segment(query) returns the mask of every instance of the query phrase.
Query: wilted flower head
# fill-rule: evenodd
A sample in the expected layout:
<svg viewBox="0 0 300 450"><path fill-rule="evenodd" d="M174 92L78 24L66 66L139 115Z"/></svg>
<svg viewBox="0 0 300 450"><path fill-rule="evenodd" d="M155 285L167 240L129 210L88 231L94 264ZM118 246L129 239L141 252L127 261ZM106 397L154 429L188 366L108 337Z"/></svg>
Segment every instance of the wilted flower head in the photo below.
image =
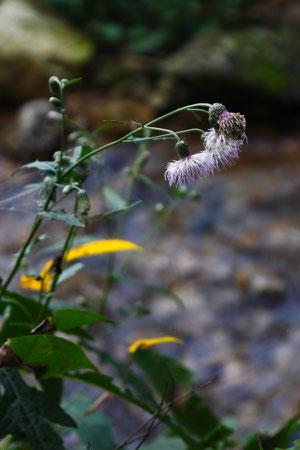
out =
<svg viewBox="0 0 300 450"><path fill-rule="evenodd" d="M181 159L172 161L168 163L167 168L165 174L165 179L169 181L170 186L174 185L178 186L186 184L189 184L194 181L202 175L202 153L199 153L191 155L188 146L185 141L179 141L176 145L176 149Z"/></svg>
<svg viewBox="0 0 300 450"><path fill-rule="evenodd" d="M246 121L244 116L238 113L234 113L228 112L224 105L215 102L209 109L209 122L214 126L203 135L203 141L205 149L203 153L203 159L205 163L203 167L206 176L221 168L232 164L233 160L238 157L238 153L242 145L247 138L245 133L246 125Z"/></svg>
<svg viewBox="0 0 300 450"><path fill-rule="evenodd" d="M245 132L246 126L246 121L244 116L239 113L234 113L228 112L225 106L219 103L215 103L209 107L209 121L212 127L202 136L204 147L204 151L191 155L188 147L185 141L179 141L176 145L176 149L181 159L170 162L167 166L165 177L169 182L170 185L177 185L188 184L194 181L201 176L207 176L224 167L231 165L234 159L238 157L238 154L242 145L247 139Z"/></svg>

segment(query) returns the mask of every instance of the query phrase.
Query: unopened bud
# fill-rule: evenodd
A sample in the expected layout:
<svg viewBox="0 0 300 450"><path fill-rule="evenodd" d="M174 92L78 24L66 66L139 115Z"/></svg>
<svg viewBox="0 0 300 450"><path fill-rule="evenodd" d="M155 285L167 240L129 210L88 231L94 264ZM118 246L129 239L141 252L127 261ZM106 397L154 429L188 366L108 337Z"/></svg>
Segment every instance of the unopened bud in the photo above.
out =
<svg viewBox="0 0 300 450"><path fill-rule="evenodd" d="M59 108L61 108L62 104L61 100L59 98L55 97L50 97L49 101L52 106Z"/></svg>
<svg viewBox="0 0 300 450"><path fill-rule="evenodd" d="M70 193L73 189L71 185L68 185L64 186L64 187L62 191L63 194L67 194Z"/></svg>
<svg viewBox="0 0 300 450"><path fill-rule="evenodd" d="M156 203L154 207L154 211L155 213L158 217L162 215L163 214L165 210L165 206L161 203Z"/></svg>
<svg viewBox="0 0 300 450"><path fill-rule="evenodd" d="M200 199L201 197L201 195L196 190L193 190L189 191L189 192L187 197L192 200L196 201Z"/></svg>
<svg viewBox="0 0 300 450"><path fill-rule="evenodd" d="M62 79L61 82L62 88L66 87L64 86L70 81L68 79Z"/></svg>
<svg viewBox="0 0 300 450"><path fill-rule="evenodd" d="M62 152L58 151L53 154L53 158L55 162L60 163L61 159L61 153ZM71 158L69 156L63 155L62 158L62 163L67 163L69 162Z"/></svg>
<svg viewBox="0 0 300 450"><path fill-rule="evenodd" d="M85 211L87 211L91 208L89 198L86 190L80 189L77 193L77 197L78 199L80 204Z"/></svg>
<svg viewBox="0 0 300 450"><path fill-rule="evenodd" d="M175 194L180 197L184 197L187 194L188 190L187 186L183 185L181 186L177 186L179 187L174 188Z"/></svg>
<svg viewBox="0 0 300 450"><path fill-rule="evenodd" d="M47 176L44 178L44 182L46 185L51 184L52 184L53 179L51 177Z"/></svg>
<svg viewBox="0 0 300 450"><path fill-rule="evenodd" d="M219 103L215 103L210 106L208 111L209 115L209 123L212 125L210 126L215 126L221 114L226 111L226 107L223 104Z"/></svg>
<svg viewBox="0 0 300 450"><path fill-rule="evenodd" d="M49 89L52 95L60 97L61 93L61 83L57 76L51 76L48 81L49 87Z"/></svg>
<svg viewBox="0 0 300 450"><path fill-rule="evenodd" d="M187 143L183 140L177 142L175 148L180 157L183 158L190 156L190 152Z"/></svg>

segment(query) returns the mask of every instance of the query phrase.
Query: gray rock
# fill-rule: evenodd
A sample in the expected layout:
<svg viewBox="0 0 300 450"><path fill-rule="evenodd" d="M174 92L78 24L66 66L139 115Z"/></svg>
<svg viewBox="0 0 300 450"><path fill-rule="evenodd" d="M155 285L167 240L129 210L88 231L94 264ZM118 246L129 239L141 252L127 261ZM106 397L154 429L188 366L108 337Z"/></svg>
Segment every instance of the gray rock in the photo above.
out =
<svg viewBox="0 0 300 450"><path fill-rule="evenodd" d="M82 68L89 60L93 52L93 45L88 39L72 28L63 20L53 15L44 9L40 9L37 4L29 0L2 0L0 4L0 92L10 97L27 99L33 97L47 95L47 78L54 74L62 78L77 77Z"/></svg>
<svg viewBox="0 0 300 450"><path fill-rule="evenodd" d="M18 160L24 160L28 161L32 159L47 159L52 155L54 151L58 150L60 145L60 124L54 123L47 118L47 114L52 108L47 99L40 99L36 100L30 101L22 105L17 114L15 130L12 141L12 152Z"/></svg>

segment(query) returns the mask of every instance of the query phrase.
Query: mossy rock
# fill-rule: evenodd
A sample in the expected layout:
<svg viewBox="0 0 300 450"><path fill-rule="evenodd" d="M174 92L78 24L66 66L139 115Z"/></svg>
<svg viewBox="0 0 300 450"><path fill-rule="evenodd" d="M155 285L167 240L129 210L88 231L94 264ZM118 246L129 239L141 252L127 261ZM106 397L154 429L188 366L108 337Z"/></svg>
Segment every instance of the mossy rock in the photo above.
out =
<svg viewBox="0 0 300 450"><path fill-rule="evenodd" d="M167 86L166 77L173 88L173 96L175 90L191 89L198 85L200 90L204 86L209 88L209 94L214 91L214 83L216 88L224 86L236 92L240 89L261 97L270 97L288 101L300 100L300 62L299 58L300 50L300 30L283 26L275 29L260 26L231 31L220 31L202 32L197 35L177 52L164 62L163 71L165 76L160 85Z"/></svg>

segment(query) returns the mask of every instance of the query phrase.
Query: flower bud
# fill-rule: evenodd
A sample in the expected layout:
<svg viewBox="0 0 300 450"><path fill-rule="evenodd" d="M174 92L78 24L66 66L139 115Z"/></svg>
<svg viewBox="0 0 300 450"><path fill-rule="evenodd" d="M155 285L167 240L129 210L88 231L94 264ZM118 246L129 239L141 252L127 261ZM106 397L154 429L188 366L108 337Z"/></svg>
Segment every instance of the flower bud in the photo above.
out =
<svg viewBox="0 0 300 450"><path fill-rule="evenodd" d="M55 76L51 76L48 81L50 93L55 96L60 97L61 93L61 84L59 79Z"/></svg>
<svg viewBox="0 0 300 450"><path fill-rule="evenodd" d="M177 142L175 148L180 157L183 158L190 156L190 152L187 143L183 140Z"/></svg>
<svg viewBox="0 0 300 450"><path fill-rule="evenodd" d="M88 195L86 190L80 189L77 193L77 197L82 208L86 211L90 210L90 203Z"/></svg>
<svg viewBox="0 0 300 450"><path fill-rule="evenodd" d="M209 122L211 126L215 126L221 114L226 111L226 107L223 104L219 103L215 103L210 106L208 111L209 115Z"/></svg>
<svg viewBox="0 0 300 450"><path fill-rule="evenodd" d="M154 207L154 210L155 214L159 217L163 214L165 210L165 206L161 203L156 203Z"/></svg>
<svg viewBox="0 0 300 450"><path fill-rule="evenodd" d="M64 187L62 191L63 194L67 194L70 193L73 189L71 185L68 185L64 186Z"/></svg>
<svg viewBox="0 0 300 450"><path fill-rule="evenodd" d="M200 193L195 190L191 190L191 192L190 190L187 197L191 200L197 201L201 199L201 197Z"/></svg>
<svg viewBox="0 0 300 450"><path fill-rule="evenodd" d="M61 83L62 88L66 87L64 86L70 81L67 79L63 79L62 78Z"/></svg>
<svg viewBox="0 0 300 450"><path fill-rule="evenodd" d="M61 108L62 104L61 100L58 98L54 97L50 97L49 101L52 106L59 108Z"/></svg>

